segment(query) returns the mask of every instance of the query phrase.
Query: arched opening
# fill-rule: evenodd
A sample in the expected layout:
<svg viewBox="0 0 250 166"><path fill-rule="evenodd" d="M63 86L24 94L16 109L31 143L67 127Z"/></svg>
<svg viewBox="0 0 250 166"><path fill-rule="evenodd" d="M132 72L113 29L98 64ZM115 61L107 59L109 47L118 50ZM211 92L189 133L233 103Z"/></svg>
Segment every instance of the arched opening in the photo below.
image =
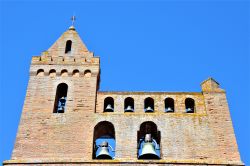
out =
<svg viewBox="0 0 250 166"><path fill-rule="evenodd" d="M174 99L170 98L166 98L165 101L165 112L174 112Z"/></svg>
<svg viewBox="0 0 250 166"><path fill-rule="evenodd" d="M116 145L115 136L115 130L113 124L107 121L102 121L97 124L94 129L94 134L93 143L94 141L93 148L93 159L110 159L108 160L114 159L115 155L115 149Z"/></svg>
<svg viewBox="0 0 250 166"><path fill-rule="evenodd" d="M75 77L79 77L80 73L79 75L79 70L75 69L77 70L74 70L72 74L74 78Z"/></svg>
<svg viewBox="0 0 250 166"><path fill-rule="evenodd" d="M186 98L185 101L186 114L187 113L194 113L195 111L195 103L194 99L190 98Z"/></svg>
<svg viewBox="0 0 250 166"><path fill-rule="evenodd" d="M130 97L127 97L124 102L124 112L134 112L134 99Z"/></svg>
<svg viewBox="0 0 250 166"><path fill-rule="evenodd" d="M38 71L37 69L37 76L44 76L44 70L43 69L39 69Z"/></svg>
<svg viewBox="0 0 250 166"><path fill-rule="evenodd" d="M146 113L150 113L154 112L154 100L151 98L149 97L145 99L144 102L144 110Z"/></svg>
<svg viewBox="0 0 250 166"><path fill-rule="evenodd" d="M91 77L91 71L89 70L85 70L84 75L84 77Z"/></svg>
<svg viewBox="0 0 250 166"><path fill-rule="evenodd" d="M52 77L56 77L56 70L55 69L51 69L49 72L49 76Z"/></svg>
<svg viewBox="0 0 250 166"><path fill-rule="evenodd" d="M68 76L68 71L65 69L64 68L61 72L61 76L64 77Z"/></svg>
<svg viewBox="0 0 250 166"><path fill-rule="evenodd" d="M137 141L138 147L137 151L138 159L160 159L160 140L161 138L160 131L157 130L157 126L154 122L148 121L146 122L145 122L140 125L140 129L137 134Z"/></svg>
<svg viewBox="0 0 250 166"><path fill-rule="evenodd" d="M54 108L53 113L63 113L65 112L67 97L68 85L64 83L60 83L57 87L55 100L54 104Z"/></svg>
<svg viewBox="0 0 250 166"><path fill-rule="evenodd" d="M105 97L104 104L104 112L114 112L114 99L111 97L107 97L106 99Z"/></svg>
<svg viewBox="0 0 250 166"><path fill-rule="evenodd" d="M71 40L67 40L65 48L65 53L67 54L71 53L72 41Z"/></svg>

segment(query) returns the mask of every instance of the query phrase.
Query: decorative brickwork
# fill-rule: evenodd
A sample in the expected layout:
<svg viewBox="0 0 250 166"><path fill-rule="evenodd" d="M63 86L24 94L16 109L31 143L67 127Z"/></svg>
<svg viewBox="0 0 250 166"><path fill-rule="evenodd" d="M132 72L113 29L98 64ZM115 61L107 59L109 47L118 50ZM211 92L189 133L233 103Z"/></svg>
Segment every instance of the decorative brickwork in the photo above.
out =
<svg viewBox="0 0 250 166"><path fill-rule="evenodd" d="M31 61L30 74L26 97L11 160L5 161L4 165L105 165L162 165L171 166L180 165L184 166L191 165L244 165L241 161L235 137L225 92L214 79L210 78L201 84L202 92L104 92L98 91L100 77L100 60L89 51L81 40L74 28L70 27L52 46L40 56L34 56ZM149 132L159 145L159 160L138 160L138 142L142 136ZM110 160L95 159L95 140L104 134L115 140L115 156ZM150 97L153 101L149 105L153 110L149 113L145 112L145 99ZM57 86L62 83L67 89L62 92L57 92ZM111 98L111 103L103 103L107 97ZM191 99L191 106L187 106L187 99ZM129 105L133 109L129 111L125 110ZM110 111L105 112L106 107L111 107ZM60 98L65 99L66 103L60 102ZM64 109L63 114L56 109Z"/></svg>

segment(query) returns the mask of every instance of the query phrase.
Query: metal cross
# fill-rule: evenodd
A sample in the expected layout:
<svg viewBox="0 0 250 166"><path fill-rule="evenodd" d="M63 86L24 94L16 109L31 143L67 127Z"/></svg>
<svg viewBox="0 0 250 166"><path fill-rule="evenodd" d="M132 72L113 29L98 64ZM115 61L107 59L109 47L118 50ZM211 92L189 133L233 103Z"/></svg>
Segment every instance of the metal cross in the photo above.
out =
<svg viewBox="0 0 250 166"><path fill-rule="evenodd" d="M72 22L72 26L74 26L74 25L76 18L74 15L71 17Z"/></svg>

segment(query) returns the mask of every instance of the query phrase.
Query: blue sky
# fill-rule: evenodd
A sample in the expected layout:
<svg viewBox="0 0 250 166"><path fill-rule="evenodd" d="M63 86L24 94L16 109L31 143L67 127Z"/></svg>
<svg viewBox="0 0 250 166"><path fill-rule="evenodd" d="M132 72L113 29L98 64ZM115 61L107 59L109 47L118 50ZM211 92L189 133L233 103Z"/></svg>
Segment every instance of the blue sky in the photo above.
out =
<svg viewBox="0 0 250 166"><path fill-rule="evenodd" d="M101 57L101 90L124 91L201 91L200 83L211 76L216 79L227 92L227 96L236 136L242 159L246 165L250 165L250 84L250 32L250 5L249 1L235 0L212 0L208 1L202 0L182 1L178 0L154 1L84 1L57 1L25 1L1 0L0 5L0 55L1 65L0 72L1 76L0 135L1 146L0 151L0 162L5 159L10 159L25 96L29 75L29 68L31 57L49 48L70 25L70 18L73 13L77 16L76 29L87 46L96 55Z"/></svg>

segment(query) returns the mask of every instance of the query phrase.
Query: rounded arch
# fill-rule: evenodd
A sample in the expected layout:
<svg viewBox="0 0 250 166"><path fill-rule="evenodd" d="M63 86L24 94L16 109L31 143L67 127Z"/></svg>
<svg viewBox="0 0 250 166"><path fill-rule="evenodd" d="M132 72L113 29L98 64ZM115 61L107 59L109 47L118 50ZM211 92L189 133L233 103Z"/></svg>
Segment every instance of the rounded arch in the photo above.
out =
<svg viewBox="0 0 250 166"><path fill-rule="evenodd" d="M194 113L195 111L195 100L191 98L186 98L185 101L185 108L187 113Z"/></svg>
<svg viewBox="0 0 250 166"><path fill-rule="evenodd" d="M126 99L125 97L124 104L124 111L127 112L134 112L134 99L131 97L127 97Z"/></svg>
<svg viewBox="0 0 250 166"><path fill-rule="evenodd" d="M53 113L64 113L65 111L66 103L67 99L68 85L65 83L61 83L59 84L58 85L56 91L55 101L54 104L54 108Z"/></svg>
<svg viewBox="0 0 250 166"><path fill-rule="evenodd" d="M55 77L56 75L56 70L55 69L51 69L49 72L49 76L51 77Z"/></svg>
<svg viewBox="0 0 250 166"><path fill-rule="evenodd" d="M157 137L158 133L157 134L158 130L157 125L152 121L147 121L143 122L140 126L139 131L140 131L142 135L140 136L144 136L146 134L152 134L153 137Z"/></svg>
<svg viewBox="0 0 250 166"><path fill-rule="evenodd" d="M38 69L37 72L37 76L44 76L44 70L42 69Z"/></svg>
<svg viewBox="0 0 250 166"><path fill-rule="evenodd" d="M174 112L175 111L174 100L175 99L169 97L164 100L165 106L165 112Z"/></svg>
<svg viewBox="0 0 250 166"><path fill-rule="evenodd" d="M113 148L114 150L116 145L115 136L115 130L114 126L111 122L107 121L101 121L94 127L93 142L93 159L112 159L115 155L115 151L114 153ZM101 151L103 144L107 146L105 146L106 152L109 154L101 154ZM110 145L113 151L109 151L108 149Z"/></svg>
<svg viewBox="0 0 250 166"><path fill-rule="evenodd" d="M98 123L94 128L94 140L96 140L96 139L104 136L107 137L114 138L115 140L115 130L114 126L111 122L107 121L102 121Z"/></svg>
<svg viewBox="0 0 250 166"><path fill-rule="evenodd" d="M84 71L84 76L87 77L91 77L92 73L91 74L91 70L88 69Z"/></svg>
<svg viewBox="0 0 250 166"><path fill-rule="evenodd" d="M161 137L160 130L159 132L157 126L154 122L150 121L146 121L141 124L137 134L137 140L138 148L137 153L138 159L160 159L161 152L160 151L160 147ZM154 148L151 152L145 153L144 148L145 143L146 144L150 144L152 147L152 144L154 144L153 148ZM144 145L143 144L144 142Z"/></svg>
<svg viewBox="0 0 250 166"><path fill-rule="evenodd" d="M114 99L111 97L106 97L104 100L104 106L103 110L104 108L103 112L113 112L114 110Z"/></svg>
<svg viewBox="0 0 250 166"><path fill-rule="evenodd" d="M68 76L68 71L66 69L62 69L64 70L61 70L61 76L66 77L64 76Z"/></svg>
<svg viewBox="0 0 250 166"><path fill-rule="evenodd" d="M147 97L144 101L144 111L147 112L154 112L154 99L150 97Z"/></svg>
<svg viewBox="0 0 250 166"><path fill-rule="evenodd" d="M78 69L74 69L76 70L73 70L72 75L74 77L79 77L80 75L80 73Z"/></svg>

